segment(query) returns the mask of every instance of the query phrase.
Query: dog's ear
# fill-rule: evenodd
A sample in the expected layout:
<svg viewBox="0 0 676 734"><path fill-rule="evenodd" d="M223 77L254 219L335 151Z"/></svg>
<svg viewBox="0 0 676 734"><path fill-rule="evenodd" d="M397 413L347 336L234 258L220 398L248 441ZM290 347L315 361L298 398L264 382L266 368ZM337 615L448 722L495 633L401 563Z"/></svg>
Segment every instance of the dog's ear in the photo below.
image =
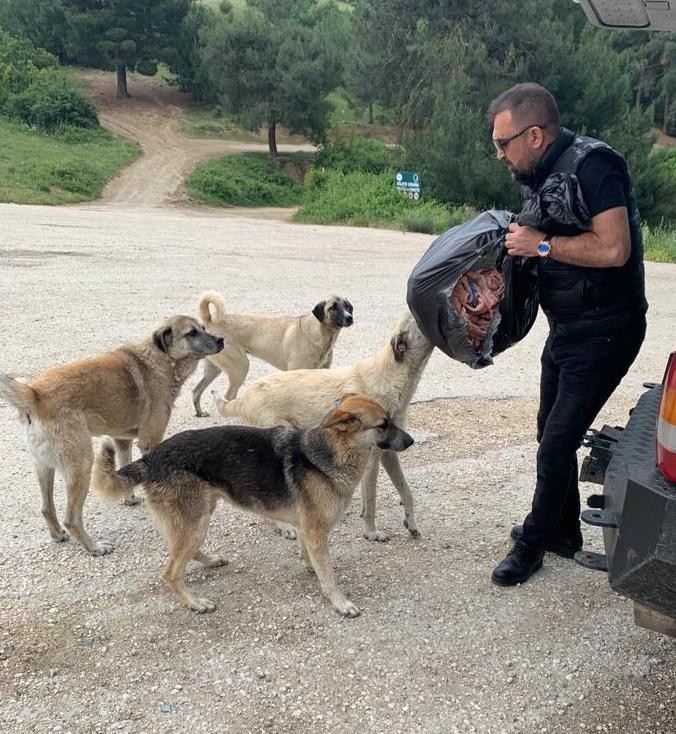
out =
<svg viewBox="0 0 676 734"><path fill-rule="evenodd" d="M156 330L153 335L153 341L156 347L161 351L166 353L173 341L173 332L171 327L165 327L165 328Z"/></svg>
<svg viewBox="0 0 676 734"><path fill-rule="evenodd" d="M312 312L315 317L321 322L323 322L325 317L325 301L321 301L313 308Z"/></svg>
<svg viewBox="0 0 676 734"><path fill-rule="evenodd" d="M404 359L406 351L409 345L408 338L408 334L405 330L399 333L399 334L392 338L390 343L393 351L394 357L396 362L402 362Z"/></svg>
<svg viewBox="0 0 676 734"><path fill-rule="evenodd" d="M324 419L321 424L321 428L335 428L338 430L347 430L352 425L360 419L352 413L335 407Z"/></svg>
<svg viewBox="0 0 676 734"><path fill-rule="evenodd" d="M344 303L345 309L351 314L353 314L353 307L351 303L346 299L345 298Z"/></svg>

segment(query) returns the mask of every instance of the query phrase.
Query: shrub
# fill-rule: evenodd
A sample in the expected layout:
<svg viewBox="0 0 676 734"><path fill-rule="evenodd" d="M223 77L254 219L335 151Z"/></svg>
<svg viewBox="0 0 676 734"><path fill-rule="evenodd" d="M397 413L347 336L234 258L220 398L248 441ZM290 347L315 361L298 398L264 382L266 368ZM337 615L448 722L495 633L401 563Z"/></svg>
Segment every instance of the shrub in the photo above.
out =
<svg viewBox="0 0 676 734"><path fill-rule="evenodd" d="M294 218L298 221L324 224L339 223L357 226L377 226L430 233L443 231L469 217L469 211L461 208L452 210L434 200L413 201L395 189L392 175L367 173L358 171L346 174L339 171L322 171L314 169L306 180L306 192L303 205Z"/></svg>
<svg viewBox="0 0 676 734"><path fill-rule="evenodd" d="M351 136L351 137L339 139L322 148L318 153L315 160L315 167L348 173L359 171L377 174L396 169L399 155L381 141L363 137Z"/></svg>
<svg viewBox="0 0 676 734"><path fill-rule="evenodd" d="M657 149L652 151L648 157L645 174L637 182L637 188L640 195L639 206L643 219L654 226L662 224L676 226L676 149Z"/></svg>
<svg viewBox="0 0 676 734"><path fill-rule="evenodd" d="M662 225L651 227L644 224L643 231L643 235L645 251L645 259L655 261L676 263L676 230Z"/></svg>
<svg viewBox="0 0 676 734"><path fill-rule="evenodd" d="M8 105L10 115L30 126L51 132L64 125L86 128L96 127L98 123L96 110L92 102L81 95L67 77L60 70L54 69L36 70L30 85L23 91L10 98Z"/></svg>
<svg viewBox="0 0 676 734"><path fill-rule="evenodd" d="M196 168L186 183L190 197L201 202L221 206L288 206L298 203L302 197L302 189L300 185L277 168L266 156L257 154L229 156L208 162Z"/></svg>

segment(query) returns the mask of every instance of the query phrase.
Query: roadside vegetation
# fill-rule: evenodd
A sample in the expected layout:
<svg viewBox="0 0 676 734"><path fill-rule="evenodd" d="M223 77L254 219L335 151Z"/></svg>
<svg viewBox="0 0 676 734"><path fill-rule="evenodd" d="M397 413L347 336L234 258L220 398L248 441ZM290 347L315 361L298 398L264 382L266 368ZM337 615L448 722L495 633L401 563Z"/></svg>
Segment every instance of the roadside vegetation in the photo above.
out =
<svg viewBox="0 0 676 734"><path fill-rule="evenodd" d="M0 153L0 201L22 204L65 204L91 200L98 197L106 183L139 153L136 144L113 136L101 129L82 129L63 127L52 135L25 128L21 123L0 119L0 138L3 144Z"/></svg>
<svg viewBox="0 0 676 734"><path fill-rule="evenodd" d="M60 204L89 200L97 197L107 182L138 154L138 146L132 142L115 137L100 128L93 104L81 94L53 55L35 46L27 39L16 39L0 29L0 137L2 144L0 155L0 201L18 203Z"/></svg>
<svg viewBox="0 0 676 734"><path fill-rule="evenodd" d="M272 207L283 207L298 204L302 197L302 186L284 173L263 154L246 154L225 157L210 161L197 167L187 181L188 193L193 200L207 204L219 206Z"/></svg>
<svg viewBox="0 0 676 734"><path fill-rule="evenodd" d="M647 224L643 229L645 253L645 259L651 261L676 263L676 228L660 225L656 227L651 227Z"/></svg>

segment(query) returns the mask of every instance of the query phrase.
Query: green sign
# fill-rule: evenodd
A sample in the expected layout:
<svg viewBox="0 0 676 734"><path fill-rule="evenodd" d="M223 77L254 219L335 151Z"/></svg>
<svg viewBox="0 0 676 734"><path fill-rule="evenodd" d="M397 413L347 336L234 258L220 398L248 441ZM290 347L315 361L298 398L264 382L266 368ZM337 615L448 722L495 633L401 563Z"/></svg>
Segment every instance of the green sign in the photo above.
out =
<svg viewBox="0 0 676 734"><path fill-rule="evenodd" d="M409 199L417 200L421 197L421 186L419 174L414 172L397 172L395 176L395 187L407 195Z"/></svg>

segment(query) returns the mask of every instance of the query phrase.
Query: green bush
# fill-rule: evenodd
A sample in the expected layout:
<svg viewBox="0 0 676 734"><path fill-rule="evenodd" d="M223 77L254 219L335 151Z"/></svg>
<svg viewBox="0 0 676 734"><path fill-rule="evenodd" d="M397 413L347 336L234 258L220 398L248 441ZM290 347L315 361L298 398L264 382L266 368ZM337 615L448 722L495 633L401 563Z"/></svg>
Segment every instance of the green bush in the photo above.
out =
<svg viewBox="0 0 676 734"><path fill-rule="evenodd" d="M643 234L645 254L645 259L654 261L676 263L676 229L661 225L654 227L644 225L643 230Z"/></svg>
<svg viewBox="0 0 676 734"><path fill-rule="evenodd" d="M187 181L187 187L190 197L199 202L220 206L289 206L300 202L302 195L302 187L292 179L277 168L266 156L259 154L229 156L211 161L197 167Z"/></svg>
<svg viewBox="0 0 676 734"><path fill-rule="evenodd" d="M92 102L82 96L66 74L58 66L55 57L44 50L36 47L27 39L14 39L0 29L0 114L16 119L31 127L51 133L62 125L90 128L99 126L96 111Z"/></svg>
<svg viewBox="0 0 676 734"><path fill-rule="evenodd" d="M398 154L381 141L373 139L355 136L338 139L322 148L317 154L314 165L318 168L323 168L348 173L359 171L376 174L392 171L396 168L398 160Z"/></svg>
<svg viewBox="0 0 676 734"><path fill-rule="evenodd" d="M386 174L374 174L362 172L343 173L339 171L324 170L312 170L306 180L306 193L302 206L293 219L297 221L324 224L338 223L356 226L374 226L432 233L441 232L469 217L469 211L460 208L450 209L434 200L422 201L413 201L395 189L393 176Z"/></svg>
<svg viewBox="0 0 676 734"><path fill-rule="evenodd" d="M57 69L35 70L30 84L24 91L13 96L8 102L8 111L11 116L32 127L51 132L64 125L85 128L92 128L98 125L96 110L92 102L81 95L64 73Z"/></svg>
<svg viewBox="0 0 676 734"><path fill-rule="evenodd" d="M43 49L37 48L27 39L15 39L0 28L0 113L6 113L6 106L8 101L13 95L24 91L30 84L34 73L38 70L57 67L57 61L55 57Z"/></svg>
<svg viewBox="0 0 676 734"><path fill-rule="evenodd" d="M639 206L642 218L653 226L664 224L671 226L676 226L676 149L656 149L651 152L647 159L645 174L636 182L639 195L640 195Z"/></svg>

